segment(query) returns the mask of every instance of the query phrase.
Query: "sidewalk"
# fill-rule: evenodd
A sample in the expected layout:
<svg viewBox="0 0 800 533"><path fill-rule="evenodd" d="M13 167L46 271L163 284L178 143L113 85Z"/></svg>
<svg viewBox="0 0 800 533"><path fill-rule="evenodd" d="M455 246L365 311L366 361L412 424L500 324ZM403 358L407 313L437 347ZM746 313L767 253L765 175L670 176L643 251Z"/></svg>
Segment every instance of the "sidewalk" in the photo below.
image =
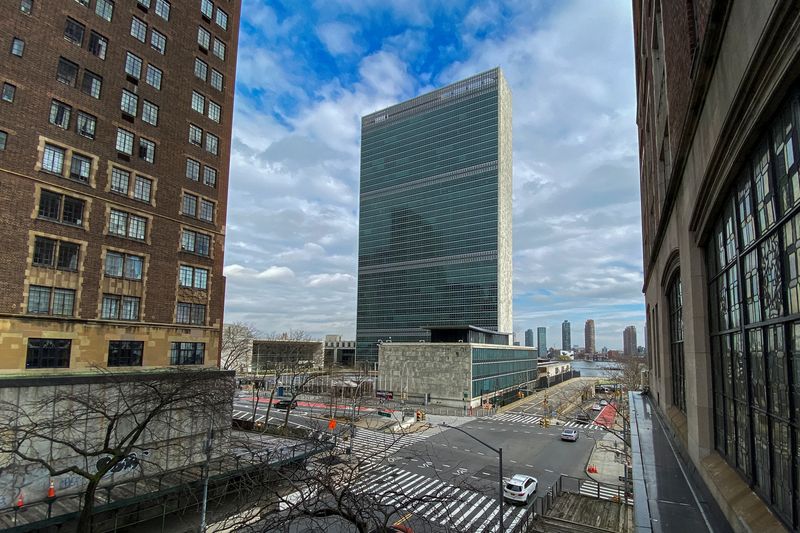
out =
<svg viewBox="0 0 800 533"><path fill-rule="evenodd" d="M498 408L495 414L500 414L505 412L525 405L544 398L545 395L553 396L559 392L562 388L572 387L579 382L583 382L588 383L597 381L601 378L591 377L576 377L544 389L539 390L529 395L523 399L518 400L505 405ZM579 396L581 391L576 391L574 396Z"/></svg>
<svg viewBox="0 0 800 533"><path fill-rule="evenodd" d="M624 475L624 445L620 438L613 434L605 432L603 437L597 440L593 450L588 461L587 466L593 466L597 469L597 473L589 473L587 470L587 475L595 481L602 483L621 486L623 484L618 478Z"/></svg>

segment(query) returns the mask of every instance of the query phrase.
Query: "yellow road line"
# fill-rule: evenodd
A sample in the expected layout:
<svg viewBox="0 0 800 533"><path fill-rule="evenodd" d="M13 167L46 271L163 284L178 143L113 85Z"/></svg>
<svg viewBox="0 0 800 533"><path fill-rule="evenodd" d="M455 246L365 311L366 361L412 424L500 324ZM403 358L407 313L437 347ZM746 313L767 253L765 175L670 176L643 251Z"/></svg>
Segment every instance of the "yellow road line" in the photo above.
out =
<svg viewBox="0 0 800 533"><path fill-rule="evenodd" d="M413 514L412 513L408 513L392 524L395 525L400 525L404 522L408 520L409 518L413 516Z"/></svg>

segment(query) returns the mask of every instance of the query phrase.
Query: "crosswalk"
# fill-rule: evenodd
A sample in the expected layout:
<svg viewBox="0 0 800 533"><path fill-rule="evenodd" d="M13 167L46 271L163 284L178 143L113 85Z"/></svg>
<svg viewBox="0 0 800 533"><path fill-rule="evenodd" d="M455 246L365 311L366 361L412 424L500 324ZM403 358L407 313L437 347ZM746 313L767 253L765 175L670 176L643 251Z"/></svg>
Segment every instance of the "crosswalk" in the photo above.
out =
<svg viewBox="0 0 800 533"><path fill-rule="evenodd" d="M496 532L499 528L497 497L461 488L447 482L424 475L388 465L383 465L371 471L354 485L353 489L355 493L380 500L381 504L405 508L417 516L432 524L438 524L456 531L476 533ZM503 522L507 531L511 531L523 515L526 507L505 504L503 515Z"/></svg>
<svg viewBox="0 0 800 533"><path fill-rule="evenodd" d="M538 425L542 418L539 416L522 414L510 412L493 416L492 418L496 420L533 425ZM601 426L592 424L587 424L571 421L558 426L560 427L581 428L592 430L605 429Z"/></svg>
<svg viewBox="0 0 800 533"><path fill-rule="evenodd" d="M633 500L631 497L624 498L624 490L621 487L617 488L600 484L594 481L588 480L582 480L580 486L580 494L586 496L608 500L619 501L620 499L625 498L625 502L630 505L633 505Z"/></svg>
<svg viewBox="0 0 800 533"><path fill-rule="evenodd" d="M352 443L352 454L360 459L376 464L393 455L403 448L425 440L437 432L429 431L404 434L390 434L357 427L355 431L355 436ZM336 447L344 451L350 448L350 442L344 438L338 438Z"/></svg>

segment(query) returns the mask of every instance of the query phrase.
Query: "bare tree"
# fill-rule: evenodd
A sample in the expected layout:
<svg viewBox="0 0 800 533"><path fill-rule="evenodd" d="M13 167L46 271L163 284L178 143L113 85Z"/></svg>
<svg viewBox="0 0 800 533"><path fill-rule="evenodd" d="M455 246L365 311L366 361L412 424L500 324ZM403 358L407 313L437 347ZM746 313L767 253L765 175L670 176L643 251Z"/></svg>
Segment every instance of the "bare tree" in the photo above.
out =
<svg viewBox="0 0 800 533"><path fill-rule="evenodd" d="M243 371L250 363L249 359L251 353L253 340L257 338L259 334L258 330L252 324L241 322L234 322L223 326L221 346L221 368L228 370Z"/></svg>
<svg viewBox="0 0 800 533"><path fill-rule="evenodd" d="M79 532L91 532L96 493L99 487L119 483L117 472L126 469L125 482L135 475L187 466L200 460L196 455L197 421L210 429L227 430L233 385L229 374L209 369L177 370L171 369L145 373L115 373L97 368L88 380L66 385L55 385L30 397L0 401L0 452L11 459L5 473L22 471L21 477L31 467L39 468L52 478L68 474L83 478L85 485L82 489L83 503L77 524ZM155 453L158 448L169 449L169 454ZM200 430L201 437L206 433L205 427Z"/></svg>

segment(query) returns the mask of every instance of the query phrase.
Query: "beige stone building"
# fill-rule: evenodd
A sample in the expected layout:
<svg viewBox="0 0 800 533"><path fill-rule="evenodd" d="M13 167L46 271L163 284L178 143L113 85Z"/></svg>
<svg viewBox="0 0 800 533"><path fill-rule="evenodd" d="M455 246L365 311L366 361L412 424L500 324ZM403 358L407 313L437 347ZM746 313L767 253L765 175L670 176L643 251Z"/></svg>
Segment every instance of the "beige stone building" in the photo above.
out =
<svg viewBox="0 0 800 533"><path fill-rule="evenodd" d="M800 289L800 182L798 175L800 112L800 15L795 2L763 0L665 2L661 0L633 0L641 183L641 196L649 374L653 403L664 418L686 464L686 472L703 483L735 531L776 531L800 528Z"/></svg>

